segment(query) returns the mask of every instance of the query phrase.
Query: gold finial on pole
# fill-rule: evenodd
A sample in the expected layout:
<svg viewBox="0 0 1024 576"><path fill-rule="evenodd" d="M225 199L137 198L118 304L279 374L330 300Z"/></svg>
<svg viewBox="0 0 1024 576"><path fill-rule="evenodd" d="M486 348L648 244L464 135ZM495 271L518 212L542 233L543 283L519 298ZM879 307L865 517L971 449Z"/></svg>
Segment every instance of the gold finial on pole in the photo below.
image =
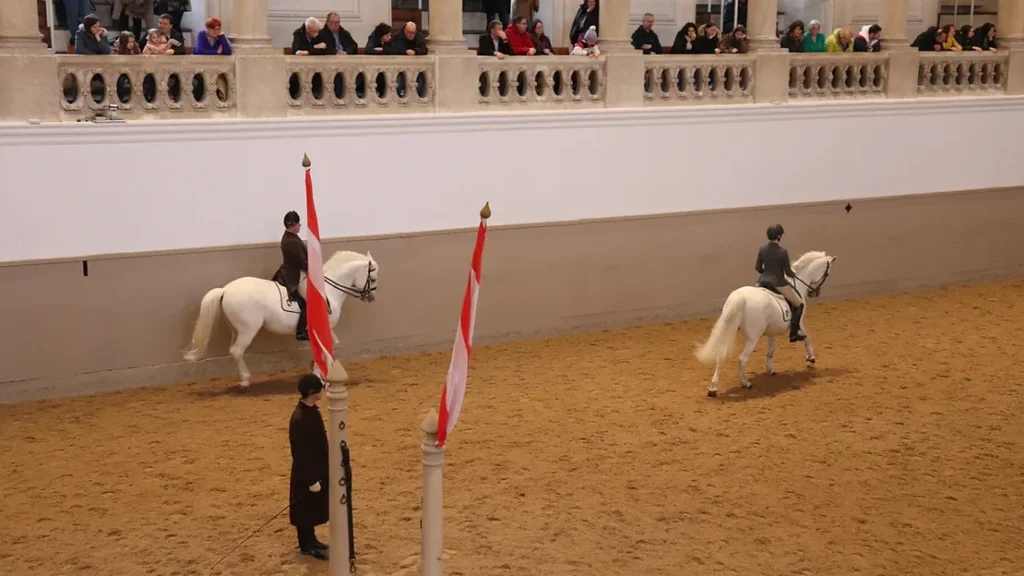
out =
<svg viewBox="0 0 1024 576"><path fill-rule="evenodd" d="M303 162L302 160L302 165L304 168L308 168L311 166L311 162L306 154L304 152Z"/></svg>
<svg viewBox="0 0 1024 576"><path fill-rule="evenodd" d="M487 202L484 207L480 211L480 217L485 220L489 219L491 215L491 210L489 206L489 202Z"/></svg>

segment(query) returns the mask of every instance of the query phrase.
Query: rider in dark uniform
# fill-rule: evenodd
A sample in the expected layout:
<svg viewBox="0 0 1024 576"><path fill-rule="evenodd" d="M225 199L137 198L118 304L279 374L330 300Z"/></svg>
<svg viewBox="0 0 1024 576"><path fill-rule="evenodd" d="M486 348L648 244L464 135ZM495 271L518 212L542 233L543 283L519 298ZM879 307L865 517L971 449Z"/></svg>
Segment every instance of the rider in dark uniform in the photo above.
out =
<svg viewBox="0 0 1024 576"><path fill-rule="evenodd" d="M785 231L781 224L774 224L767 229L767 235L769 242L760 248L756 263L756 270L760 275L756 284L773 288L786 298L792 308L792 317L790 329L790 342L796 342L806 339L806 335L800 328L800 322L804 306L804 302L795 288L788 282L787 277L796 277L791 267L788 251L779 244Z"/></svg>
<svg viewBox="0 0 1024 576"><path fill-rule="evenodd" d="M308 272L307 263L307 247L298 234L301 229L300 216L294 211L289 211L284 218L285 231L281 240L281 250L283 258L283 263L275 275L274 279L286 287L290 298L298 303L300 309L300 313L296 329L296 339L302 341L307 341L308 337L306 317L306 301L300 294L298 290L301 272Z"/></svg>

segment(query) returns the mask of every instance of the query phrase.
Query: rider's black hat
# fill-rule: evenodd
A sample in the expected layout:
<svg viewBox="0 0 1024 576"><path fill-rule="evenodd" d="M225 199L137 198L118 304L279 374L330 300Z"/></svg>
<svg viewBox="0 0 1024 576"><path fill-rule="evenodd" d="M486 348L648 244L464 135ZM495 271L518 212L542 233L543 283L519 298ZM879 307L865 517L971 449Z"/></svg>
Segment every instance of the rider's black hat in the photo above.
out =
<svg viewBox="0 0 1024 576"><path fill-rule="evenodd" d="M296 211L289 211L284 217L283 223L285 227L289 227L294 225L300 223L300 217Z"/></svg>

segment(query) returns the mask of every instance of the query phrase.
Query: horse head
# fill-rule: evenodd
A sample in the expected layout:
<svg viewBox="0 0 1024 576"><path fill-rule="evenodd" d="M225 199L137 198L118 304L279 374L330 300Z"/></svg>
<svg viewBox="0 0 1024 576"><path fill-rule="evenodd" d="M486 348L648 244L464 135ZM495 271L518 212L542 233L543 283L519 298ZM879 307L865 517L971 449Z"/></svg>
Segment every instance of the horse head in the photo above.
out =
<svg viewBox="0 0 1024 576"><path fill-rule="evenodd" d="M375 300L379 267L369 252L364 255L356 252L346 251L337 251L324 265L324 275L326 284L349 296L356 297L363 301L371 302Z"/></svg>
<svg viewBox="0 0 1024 576"><path fill-rule="evenodd" d="M807 288L807 297L815 298L819 296L824 285L829 276L836 257L829 255L823 251L809 251L801 256L793 265L793 270L797 276L796 280Z"/></svg>

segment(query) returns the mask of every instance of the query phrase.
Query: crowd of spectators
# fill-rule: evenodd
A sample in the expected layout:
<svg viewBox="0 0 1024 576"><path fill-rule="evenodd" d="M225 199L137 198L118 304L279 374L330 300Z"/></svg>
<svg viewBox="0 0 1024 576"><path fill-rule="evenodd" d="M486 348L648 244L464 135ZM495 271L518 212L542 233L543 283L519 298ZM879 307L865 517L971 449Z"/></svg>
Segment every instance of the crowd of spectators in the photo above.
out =
<svg viewBox="0 0 1024 576"><path fill-rule="evenodd" d="M632 47L645 54L746 54L751 49L747 29L747 0L728 0L723 11L722 29L714 21L700 25L690 22L683 24L667 51L654 29L654 16L647 12L631 38ZM133 32L125 31L111 44L97 16L90 14L83 18L74 42L77 54L162 55L186 55L186 44L180 27L180 15L167 13L160 16L158 26L142 36L138 24ZM817 19L807 25L799 19L777 34L778 46L793 53L880 52L883 48L883 30L878 24L864 25L859 32L841 26L825 36ZM510 22L496 12L485 33L480 36L477 55L498 58L555 55L555 50L541 20L517 16ZM324 23L310 16L293 33L291 51L295 56L354 55L360 53L359 44L341 24L339 13L330 12ZM986 23L977 29L965 24L958 31L954 26L930 27L919 35L911 45L921 51L993 51L997 49L995 25ZM412 21L397 31L385 23L378 24L367 38L363 52L368 55L427 55L426 38ZM570 26L568 54L593 57L600 55L600 0L582 0ZM231 55L232 49L218 19L210 18L196 36L190 53L198 55ZM152 0L115 0L122 18L138 18Z"/></svg>

